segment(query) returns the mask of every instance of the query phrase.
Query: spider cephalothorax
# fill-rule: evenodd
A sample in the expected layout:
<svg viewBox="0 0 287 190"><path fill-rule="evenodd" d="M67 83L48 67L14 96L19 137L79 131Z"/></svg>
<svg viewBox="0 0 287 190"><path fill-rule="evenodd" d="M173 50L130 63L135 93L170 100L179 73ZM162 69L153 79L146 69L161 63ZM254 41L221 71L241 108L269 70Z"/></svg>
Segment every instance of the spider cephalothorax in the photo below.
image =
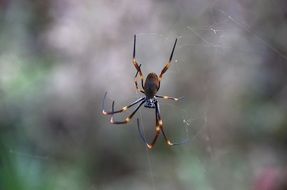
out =
<svg viewBox="0 0 287 190"><path fill-rule="evenodd" d="M135 67L137 71L135 78L135 85L137 90L145 94L145 97L140 98L134 102L127 106L125 106L118 110L114 110L114 100L112 106L112 111L109 112L105 111L104 107L105 100L107 93L105 93L102 106L103 108L102 114L107 115L111 115L111 120L109 121L113 124L125 124L129 122L141 106L144 104L144 107L151 108L155 109L156 126L155 130L156 134L152 142L148 144L140 128L139 119L137 119L138 128L141 136L144 142L146 143L147 147L151 149L154 145L161 132L167 144L171 146L178 144L183 144L181 143L172 143L167 137L164 131L163 124L160 113L159 105L157 99L158 98L168 99L176 101L180 98L176 98L167 96L163 96L157 95L157 93L160 87L160 82L164 74L168 69L172 60L173 55L177 41L177 39L175 40L169 60L162 70L159 76L154 73L149 73L146 78L144 83L144 78L141 69L141 65L138 64L135 57L136 47L136 35L134 35L134 42L133 57L132 62ZM114 114L123 112L127 109L139 103L139 104L136 108L125 120L121 121L115 121L113 117ZM139 73L142 89L138 88L137 77Z"/></svg>
<svg viewBox="0 0 287 190"><path fill-rule="evenodd" d="M156 101L158 101L154 98L149 98L151 99L147 99L145 103L144 107L149 108L156 108Z"/></svg>

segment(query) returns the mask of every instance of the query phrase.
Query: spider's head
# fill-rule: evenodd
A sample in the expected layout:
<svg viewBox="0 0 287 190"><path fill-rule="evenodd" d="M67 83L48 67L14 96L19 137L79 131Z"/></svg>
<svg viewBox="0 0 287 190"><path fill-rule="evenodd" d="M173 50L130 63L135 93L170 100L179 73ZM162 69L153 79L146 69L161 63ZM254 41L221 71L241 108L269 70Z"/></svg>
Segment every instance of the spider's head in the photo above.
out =
<svg viewBox="0 0 287 190"><path fill-rule="evenodd" d="M152 99L147 99L145 103L144 107L149 108L155 108L156 107L155 102L156 104L156 99L154 98L150 98Z"/></svg>
<svg viewBox="0 0 287 190"><path fill-rule="evenodd" d="M159 88L160 83L159 80L159 76L158 78L157 74L153 73L149 73L147 77L146 78L145 82L144 87L145 94L148 99L154 98L154 97L157 92Z"/></svg>

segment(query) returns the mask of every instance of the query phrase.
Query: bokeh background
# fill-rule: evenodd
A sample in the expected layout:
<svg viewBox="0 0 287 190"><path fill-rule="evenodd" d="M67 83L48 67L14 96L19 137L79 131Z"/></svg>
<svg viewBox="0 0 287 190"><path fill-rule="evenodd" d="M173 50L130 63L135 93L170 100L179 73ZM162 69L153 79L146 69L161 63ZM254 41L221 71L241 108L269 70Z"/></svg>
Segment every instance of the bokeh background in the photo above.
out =
<svg viewBox="0 0 287 190"><path fill-rule="evenodd" d="M259 190L285 190L287 177L286 149L287 133L287 2L283 0L272 1L268 0L194 0L160 1L70 0L0 0L0 189L6 190L61 189L77 190L136 189L153 189L240 190L244 189ZM145 76L150 72L159 72L168 59L174 40L178 38L173 64L164 76L159 94L178 97L184 96L183 100L177 102L167 101L160 101L162 115L167 134L174 141L180 141L188 137L189 143L168 148L161 136L153 150L147 150L139 137L135 120L139 117L147 139L152 140L154 133L154 114L152 110L141 109L130 124L121 126L109 124L109 117L101 115L101 102L105 92L108 92L107 107L110 108L112 100L116 100L116 108L125 105L141 96L135 89L133 82L135 70L131 62L133 39L133 34L137 34L137 59L141 64ZM124 118L124 114L117 117Z"/></svg>

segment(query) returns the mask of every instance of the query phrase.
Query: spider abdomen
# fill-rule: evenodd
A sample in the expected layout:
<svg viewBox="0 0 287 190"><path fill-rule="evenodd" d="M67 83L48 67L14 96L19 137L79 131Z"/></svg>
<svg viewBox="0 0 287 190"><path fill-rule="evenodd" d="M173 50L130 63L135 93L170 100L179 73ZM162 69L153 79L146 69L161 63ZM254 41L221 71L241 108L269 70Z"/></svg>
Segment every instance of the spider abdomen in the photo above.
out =
<svg viewBox="0 0 287 190"><path fill-rule="evenodd" d="M146 97L149 99L153 98L157 92L159 88L159 79L157 75L158 74L153 73L149 73L147 77L146 78L144 86L144 89Z"/></svg>

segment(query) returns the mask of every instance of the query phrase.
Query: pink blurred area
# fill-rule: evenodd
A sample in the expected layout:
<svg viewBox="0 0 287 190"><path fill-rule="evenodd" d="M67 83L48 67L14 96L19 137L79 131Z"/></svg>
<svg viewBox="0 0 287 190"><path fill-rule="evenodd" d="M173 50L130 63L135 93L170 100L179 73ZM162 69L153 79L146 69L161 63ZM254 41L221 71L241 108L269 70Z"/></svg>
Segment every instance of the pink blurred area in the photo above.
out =
<svg viewBox="0 0 287 190"><path fill-rule="evenodd" d="M254 190L285 190L287 187L287 177L286 166L285 168L273 167L269 167L262 169L262 170L258 175L255 180L255 185Z"/></svg>

